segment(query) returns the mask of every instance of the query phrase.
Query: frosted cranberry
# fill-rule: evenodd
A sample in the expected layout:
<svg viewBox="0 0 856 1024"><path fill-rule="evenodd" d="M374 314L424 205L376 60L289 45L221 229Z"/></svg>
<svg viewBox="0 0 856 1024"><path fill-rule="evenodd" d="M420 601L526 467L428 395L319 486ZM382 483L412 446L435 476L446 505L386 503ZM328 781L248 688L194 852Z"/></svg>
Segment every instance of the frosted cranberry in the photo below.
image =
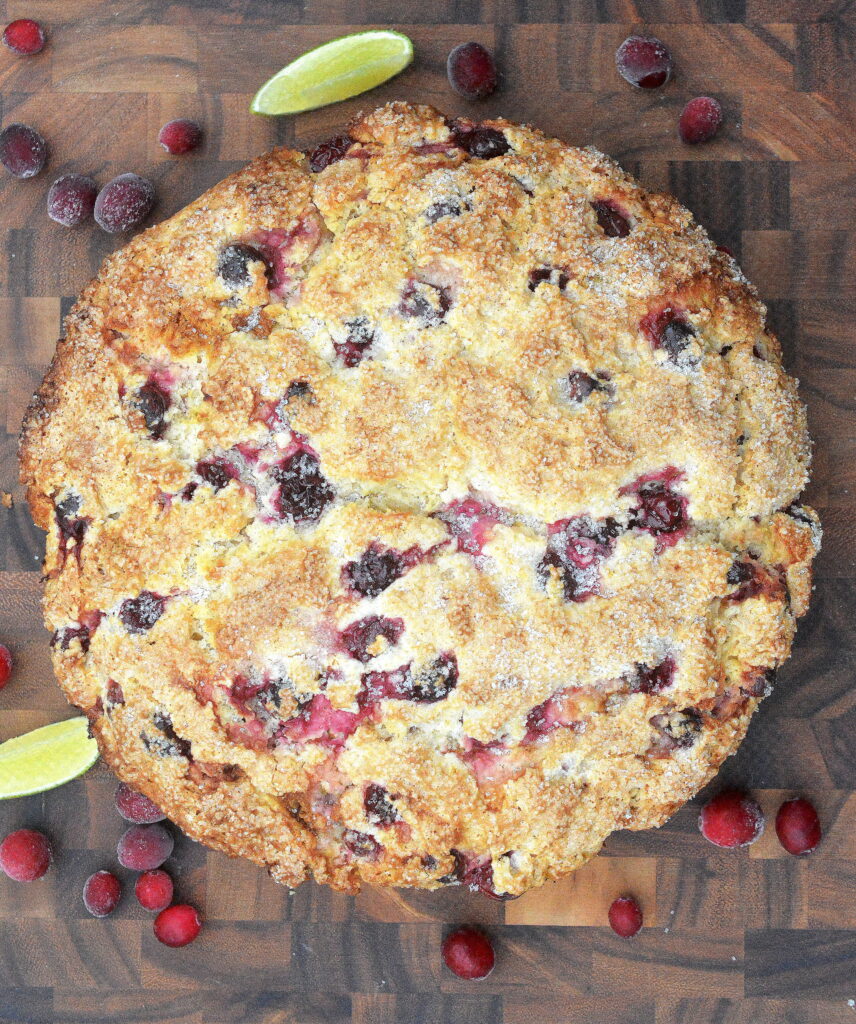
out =
<svg viewBox="0 0 856 1024"><path fill-rule="evenodd" d="M138 871L144 871L160 867L173 851L174 841L172 836L162 825L156 824L134 825L125 831L117 845L117 853L120 864L124 867Z"/></svg>
<svg viewBox="0 0 856 1024"><path fill-rule="evenodd" d="M0 867L7 876L17 881L27 882L39 879L46 873L52 861L52 852L50 842L43 833L29 829L21 829L8 834L0 845Z"/></svg>
<svg viewBox="0 0 856 1024"><path fill-rule="evenodd" d="M702 808L699 819L699 828L705 838L715 845L724 848L734 848L748 846L759 838L764 828L764 815L758 803L747 794L737 791L728 791L715 796Z"/></svg>
<svg viewBox="0 0 856 1024"><path fill-rule="evenodd" d="M609 909L608 916L610 926L617 935L627 938L633 937L641 930L643 922L643 915L638 903L633 897L623 896L614 900Z"/></svg>
<svg viewBox="0 0 856 1024"><path fill-rule="evenodd" d="M555 573L562 584L564 597L566 601L580 602L600 593L600 563L612 553L619 530L617 522L610 518L595 520L584 516L557 522L551 526L547 550L538 567L538 577L545 586Z"/></svg>
<svg viewBox="0 0 856 1024"><path fill-rule="evenodd" d="M166 430L166 414L170 406L171 400L169 395L155 380L150 380L138 389L133 404L143 415L147 429L153 439L159 439Z"/></svg>
<svg viewBox="0 0 856 1024"><path fill-rule="evenodd" d="M15 20L6 26L2 38L4 44L14 52L20 55L33 55L39 53L44 47L46 40L46 35L41 25L32 19L24 18Z"/></svg>
<svg viewBox="0 0 856 1024"><path fill-rule="evenodd" d="M822 833L817 811L809 801L803 798L796 798L784 802L777 813L775 826L778 839L785 850L794 855L805 855L814 851L821 841Z"/></svg>
<svg viewBox="0 0 856 1024"><path fill-rule="evenodd" d="M4 688L8 682L12 672L13 664L12 656L9 648L4 645L0 644L0 689Z"/></svg>
<svg viewBox="0 0 856 1024"><path fill-rule="evenodd" d="M597 222L601 229L607 237L626 237L630 232L630 225L625 215L621 213L613 203L607 200L599 200L591 203L596 215Z"/></svg>
<svg viewBox="0 0 856 1024"><path fill-rule="evenodd" d="M54 181L49 189L47 197L47 215L54 221L66 227L75 227L92 218L97 192L96 182L88 176L72 173L62 176Z"/></svg>
<svg viewBox="0 0 856 1024"><path fill-rule="evenodd" d="M458 670L456 656L451 652L443 652L429 666L416 675L412 686L410 699L422 703L434 703L446 698L457 685L458 679Z"/></svg>
<svg viewBox="0 0 856 1024"><path fill-rule="evenodd" d="M342 342L334 342L334 348L338 357L345 366L351 368L357 366L367 355L369 350L375 339L375 332L368 318L362 316L347 322L348 333L346 339Z"/></svg>
<svg viewBox="0 0 856 1024"><path fill-rule="evenodd" d="M224 247L219 253L217 265L217 274L226 286L235 290L249 287L252 282L252 276L249 269L249 265L254 262L263 262L267 268L267 262L263 254L254 246L244 243L234 243Z"/></svg>
<svg viewBox="0 0 856 1024"><path fill-rule="evenodd" d="M528 287L530 291L535 291L540 284L545 283L549 283L555 285L561 292L565 289L569 281L569 277L567 273L560 268L552 267L541 267L532 269L529 273L528 278Z"/></svg>
<svg viewBox="0 0 856 1024"><path fill-rule="evenodd" d="M591 376L581 371L571 371L566 379L567 396L570 401L580 403L584 401L594 392L605 392L609 390L608 386L601 380Z"/></svg>
<svg viewBox="0 0 856 1024"><path fill-rule="evenodd" d="M154 186L150 181L132 173L125 173L114 178L103 187L97 196L94 208L95 220L102 229L110 233L119 233L134 229L143 223L153 209L156 198Z"/></svg>
<svg viewBox="0 0 856 1024"><path fill-rule="evenodd" d="M237 472L233 466L224 460L215 457L197 462L196 469L197 474L217 492L224 488L237 476Z"/></svg>
<svg viewBox="0 0 856 1024"><path fill-rule="evenodd" d="M449 82L454 91L464 98L472 101L485 98L495 91L498 81L496 64L492 55L484 46L476 42L467 42L459 45L452 50L447 59L447 74Z"/></svg>
<svg viewBox="0 0 856 1024"><path fill-rule="evenodd" d="M144 590L135 598L129 598L122 602L119 611L119 617L123 624L129 632L138 634L146 632L153 627L163 613L166 605L166 598L153 592Z"/></svg>
<svg viewBox="0 0 856 1024"><path fill-rule="evenodd" d="M458 121L452 128L452 138L455 144L473 157L488 160L508 153L511 148L504 134L499 130L486 126L472 126Z"/></svg>
<svg viewBox="0 0 856 1024"><path fill-rule="evenodd" d="M372 783L367 786L364 795L364 807L368 821L376 826L387 827L399 820L399 815L393 803L389 792L382 786Z"/></svg>
<svg viewBox="0 0 856 1024"><path fill-rule="evenodd" d="M115 910L121 900L121 884L118 878L110 872L105 870L101 870L89 876L84 885L83 892L83 901L88 912L95 917L106 917Z"/></svg>
<svg viewBox="0 0 856 1024"><path fill-rule="evenodd" d="M164 870L154 869L142 873L137 879L135 886L135 895L140 905L147 910L157 912L164 910L172 902L174 887L172 879Z"/></svg>
<svg viewBox="0 0 856 1024"><path fill-rule="evenodd" d="M629 523L630 528L646 530L657 538L659 551L677 541L689 525L687 513L687 499L673 489L673 484L682 478L681 473L670 467L665 470L638 478L635 482L621 489L621 494L635 494L637 505L630 510Z"/></svg>
<svg viewBox="0 0 856 1024"><path fill-rule="evenodd" d="M396 644L404 631L404 621L399 618L389 618L378 615L371 615L352 623L341 632L340 638L343 649L352 657L365 664L379 653ZM386 642L377 650L375 646L380 637Z"/></svg>
<svg viewBox="0 0 856 1024"><path fill-rule="evenodd" d="M194 941L201 931L202 921L197 909L187 904L177 904L164 909L154 921L154 934L160 942L170 947L176 948L184 946Z"/></svg>
<svg viewBox="0 0 856 1024"><path fill-rule="evenodd" d="M320 519L328 505L334 500L335 492L321 472L319 458L313 453L300 448L271 470L271 475L279 485L276 503L281 517L291 519L295 525L314 525Z"/></svg>
<svg viewBox="0 0 856 1024"><path fill-rule="evenodd" d="M722 123L722 108L717 100L710 97L702 96L690 100L685 106L681 114L679 122L679 132L682 142L689 144L695 144L708 141L716 135Z"/></svg>
<svg viewBox="0 0 856 1024"><path fill-rule="evenodd" d="M309 153L309 169L314 173L318 173L330 165L340 160L345 156L353 141L348 135L340 135L320 144Z"/></svg>
<svg viewBox="0 0 856 1024"><path fill-rule="evenodd" d="M151 824L164 820L165 816L161 810L147 797L137 792L125 783L120 781L115 793L115 805L118 812L125 820L138 824ZM124 703L124 697L115 703Z"/></svg>
<svg viewBox="0 0 856 1024"><path fill-rule="evenodd" d="M452 304L450 292L446 287L432 285L421 281L409 280L403 289L398 309L402 316L421 320L424 326L436 326L441 323Z"/></svg>
<svg viewBox="0 0 856 1024"><path fill-rule="evenodd" d="M425 211L425 217L429 224L433 224L443 218L451 216L460 216L464 209L469 209L468 205L455 197L445 199L439 200L431 204Z"/></svg>
<svg viewBox="0 0 856 1024"><path fill-rule="evenodd" d="M646 315L640 322L640 329L655 349L664 349L672 361L677 361L695 334L693 327L684 317L682 312L668 306L661 309L657 309Z"/></svg>
<svg viewBox="0 0 856 1024"><path fill-rule="evenodd" d="M203 135L201 127L194 121L187 119L177 119L169 122L162 127L158 136L158 141L170 155L183 155L197 148L201 144Z"/></svg>
<svg viewBox="0 0 856 1024"><path fill-rule="evenodd" d="M381 853L383 848L372 835L352 829L346 829L343 835L343 842L346 848L356 857L372 861L377 860Z"/></svg>
<svg viewBox="0 0 856 1024"><path fill-rule="evenodd" d="M482 556L484 546L491 540L495 525L503 520L503 511L497 507L473 497L452 501L435 513L436 517L442 521L456 541L457 549L473 556Z"/></svg>
<svg viewBox="0 0 856 1024"><path fill-rule="evenodd" d="M409 564L402 553L393 549L384 549L378 544L372 543L359 559L346 563L342 571L343 582L347 588L364 597L375 598L390 586L408 570Z"/></svg>
<svg viewBox="0 0 856 1024"><path fill-rule="evenodd" d="M631 693L657 694L672 685L676 666L673 658L668 657L655 666L638 665L634 676L631 682Z"/></svg>
<svg viewBox="0 0 856 1024"><path fill-rule="evenodd" d="M476 980L486 978L494 968L495 954L490 940L482 933L471 928L465 927L456 930L447 935L442 944L442 953L445 964L452 973L465 980Z"/></svg>
<svg viewBox="0 0 856 1024"><path fill-rule="evenodd" d="M660 87L667 83L671 77L674 68L672 56L667 47L657 38L634 35L629 37L621 44L616 53L616 64L619 74L630 84L640 88L651 89Z"/></svg>
<svg viewBox="0 0 856 1024"><path fill-rule="evenodd" d="M25 179L35 176L43 169L47 156L47 145L41 134L31 127L20 123L14 123L7 126L0 134L0 161L10 174L18 178Z"/></svg>

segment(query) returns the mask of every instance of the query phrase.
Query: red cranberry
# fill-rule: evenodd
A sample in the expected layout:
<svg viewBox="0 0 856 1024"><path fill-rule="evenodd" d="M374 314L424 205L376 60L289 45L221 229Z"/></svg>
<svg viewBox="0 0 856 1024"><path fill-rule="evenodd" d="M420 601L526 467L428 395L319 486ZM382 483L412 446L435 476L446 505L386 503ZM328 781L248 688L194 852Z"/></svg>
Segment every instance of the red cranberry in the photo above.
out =
<svg viewBox="0 0 856 1024"><path fill-rule="evenodd" d="M638 903L633 897L623 896L615 899L609 908L608 917L610 926L617 935L627 938L633 937L641 930L643 923L643 915Z"/></svg>
<svg viewBox="0 0 856 1024"><path fill-rule="evenodd" d="M200 460L195 467L197 474L217 492L226 487L237 475L236 469L222 458L214 457L206 460Z"/></svg>
<svg viewBox="0 0 856 1024"><path fill-rule="evenodd" d="M629 37L621 44L616 53L616 64L619 74L630 84L640 88L651 89L661 87L669 81L674 67L671 54L667 47L657 38L634 35Z"/></svg>
<svg viewBox="0 0 856 1024"><path fill-rule="evenodd" d="M48 216L57 223L67 227L75 227L92 218L98 188L92 178L82 175L73 173L64 175L53 182L48 192L47 207Z"/></svg>
<svg viewBox="0 0 856 1024"><path fill-rule="evenodd" d="M271 475L279 485L276 502L280 516L285 519L290 519L296 525L315 525L335 496L334 490L321 472L319 458L312 452L298 448L281 463L271 469Z"/></svg>
<svg viewBox="0 0 856 1024"><path fill-rule="evenodd" d="M679 133L683 142L689 144L696 144L708 141L716 135L722 123L722 108L717 100L710 97L702 96L690 100L685 106L681 114L679 122Z"/></svg>
<svg viewBox="0 0 856 1024"><path fill-rule="evenodd" d="M595 212L598 225L607 237L626 237L630 232L630 225L626 216L618 210L616 206L608 200L597 200L591 204Z"/></svg>
<svg viewBox="0 0 856 1024"><path fill-rule="evenodd" d="M116 789L115 798L115 805L118 812L125 820L138 824L151 824L164 820L166 815L147 797L135 791L125 783L121 782ZM125 703L123 699L117 703Z"/></svg>
<svg viewBox="0 0 856 1024"><path fill-rule="evenodd" d="M194 121L187 119L177 119L169 122L162 127L158 136L158 141L170 155L183 155L199 147L202 141L203 135L201 127Z"/></svg>
<svg viewBox="0 0 856 1024"><path fill-rule="evenodd" d="M482 933L472 928L463 927L447 935L442 944L442 953L445 964L454 974L463 979L474 980L485 978L493 969L495 961L495 954L490 940Z"/></svg>
<svg viewBox="0 0 856 1024"><path fill-rule="evenodd" d="M704 837L717 846L724 848L736 848L750 845L760 837L764 828L764 818L762 810L755 800L746 794L738 791L729 791L720 794L710 800L701 810L699 821L699 827Z"/></svg>
<svg viewBox="0 0 856 1024"><path fill-rule="evenodd" d="M319 173L331 164L340 160L345 156L353 141L348 135L340 135L322 143L310 152L309 157L310 170L314 173Z"/></svg>
<svg viewBox="0 0 856 1024"><path fill-rule="evenodd" d="M121 884L118 878L110 872L105 870L101 870L89 876L84 885L83 894L83 901L88 912L95 917L106 917L115 910L121 900Z"/></svg>
<svg viewBox="0 0 856 1024"><path fill-rule="evenodd" d="M594 520L586 516L556 522L550 527L547 551L538 566L538 579L545 585L552 578L554 569L562 585L565 601L582 602L600 593L600 563L611 555L620 528L614 519Z"/></svg>
<svg viewBox="0 0 856 1024"><path fill-rule="evenodd" d="M103 187L97 196L94 208L95 220L102 229L110 233L118 233L134 229L146 219L154 206L156 197L154 187L150 181L132 173L125 173L114 178Z"/></svg>
<svg viewBox="0 0 856 1024"><path fill-rule="evenodd" d="M132 825L121 837L117 845L117 853L120 864L124 867L138 871L144 871L160 867L172 852L174 844L173 836L162 826L158 824Z"/></svg>
<svg viewBox="0 0 856 1024"><path fill-rule="evenodd" d="M0 689L6 686L10 678L13 666L13 660L10 650L4 645L0 644Z"/></svg>
<svg viewBox="0 0 856 1024"><path fill-rule="evenodd" d="M4 44L14 52L20 55L33 55L39 53L44 47L46 40L46 35L41 25L32 19L24 18L15 20L6 26L2 38Z"/></svg>
<svg viewBox="0 0 856 1024"><path fill-rule="evenodd" d="M0 845L0 867L7 876L17 881L28 882L41 878L47 871L52 861L52 852L50 842L43 833L29 829L21 829L8 834Z"/></svg>
<svg viewBox="0 0 856 1024"><path fill-rule="evenodd" d="M657 694L671 686L674 678L675 668L675 660L671 657L667 657L653 668L643 664L637 666L635 675L631 683L631 693Z"/></svg>
<svg viewBox="0 0 856 1024"><path fill-rule="evenodd" d="M154 934L161 943L174 948L185 946L193 941L198 936L202 926L201 918L196 908L186 904L177 904L164 909L154 921Z"/></svg>
<svg viewBox="0 0 856 1024"><path fill-rule="evenodd" d="M399 815L392 801L391 796L387 790L378 784L372 783L367 786L364 795L364 807L368 821L372 824L383 827L387 827L399 820Z"/></svg>
<svg viewBox="0 0 856 1024"><path fill-rule="evenodd" d="M410 699L420 703L434 703L446 698L457 685L458 679L458 669L456 655L452 652L443 652L427 667L417 674L413 682Z"/></svg>
<svg viewBox="0 0 856 1024"><path fill-rule="evenodd" d="M410 566L403 553L393 549L384 549L378 544L372 543L359 559L346 563L342 571L343 582L347 588L364 597L372 598L377 596L404 574Z"/></svg>
<svg viewBox="0 0 856 1024"><path fill-rule="evenodd" d="M455 144L473 157L487 160L503 155L509 151L511 147L503 133L496 129L485 126L472 126L457 122L452 129L452 138Z"/></svg>
<svg viewBox="0 0 856 1024"><path fill-rule="evenodd" d="M43 169L47 156L47 145L41 134L31 127L20 123L14 123L7 126L0 134L0 161L10 174L18 178L25 179L35 176Z"/></svg>
<svg viewBox="0 0 856 1024"><path fill-rule="evenodd" d="M449 82L454 91L464 98L472 101L485 98L495 91L497 84L497 68L492 54L482 45L476 42L467 42L459 45L452 50L447 59L447 74Z"/></svg>
<svg viewBox="0 0 856 1024"><path fill-rule="evenodd" d="M129 598L122 602L119 611L119 617L123 624L130 633L140 634L146 632L153 627L163 613L166 605L166 598L149 591L143 591L135 598Z"/></svg>
<svg viewBox="0 0 856 1024"><path fill-rule="evenodd" d="M778 839L785 850L794 855L805 855L814 851L819 844L822 836L819 818L816 810L810 802L803 798L796 798L784 802L777 813L775 825Z"/></svg>
<svg viewBox="0 0 856 1024"><path fill-rule="evenodd" d="M375 332L367 317L361 316L347 322L348 334L344 342L334 342L334 348L338 357L344 365L349 368L355 367L368 355L368 351L375 340Z"/></svg>
<svg viewBox="0 0 856 1024"><path fill-rule="evenodd" d="M140 905L145 909L150 911L159 912L168 907L172 900L174 891L173 881L165 871L158 869L144 871L137 879L135 886L135 895Z"/></svg>
<svg viewBox="0 0 856 1024"><path fill-rule="evenodd" d="M342 631L340 635L343 648L353 658L365 664L376 655L370 650L382 636L388 646L395 646L404 631L404 621L399 618L389 618L377 615L371 615L352 623Z"/></svg>

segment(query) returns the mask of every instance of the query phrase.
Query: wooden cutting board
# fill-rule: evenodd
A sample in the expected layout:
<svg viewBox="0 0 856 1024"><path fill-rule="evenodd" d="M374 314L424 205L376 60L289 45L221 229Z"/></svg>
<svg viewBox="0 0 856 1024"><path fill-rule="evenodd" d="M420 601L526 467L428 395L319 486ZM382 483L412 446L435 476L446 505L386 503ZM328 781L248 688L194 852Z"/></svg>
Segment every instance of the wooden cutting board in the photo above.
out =
<svg viewBox="0 0 856 1024"><path fill-rule="evenodd" d="M567 880L503 905L457 890L433 894L367 891L353 898L308 884L292 895L254 868L180 839L172 864L180 895L204 909L206 929L195 945L174 952L158 944L128 885L122 907L106 922L87 917L79 892L88 873L114 864L115 843L124 826L112 808L113 779L103 766L56 792L0 805L0 831L28 825L45 828L56 841L57 865L43 881L24 887L0 877L0 1021L348 1024L760 1024L856 1024L856 766L854 579L856 575L856 347L856 143L853 86L856 13L842 0L222 0L0 0L0 16L41 18L51 34L44 54L26 59L0 52L2 120L34 123L50 141L47 171L25 183L0 175L0 393L4 420L0 489L12 495L12 507L0 506L0 639L14 649L18 669L0 698L0 740L71 714L53 679L38 607L43 536L32 526L16 478L16 438L23 411L50 358L64 311L116 242L93 226L69 232L46 219L45 193L52 178L75 169L100 180L133 169L157 182L161 219L274 143L306 147L333 133L357 110L395 97L432 103L453 114L497 114L532 122L574 144L593 144L618 158L649 186L674 192L721 243L733 250L765 300L808 407L817 452L809 498L821 512L826 532L812 611L802 624L793 657L720 780L752 787L770 815L788 794L808 794L820 808L827 838L809 860L788 857L771 829L749 852L717 852L696 833L697 801L657 832L615 835L597 860ZM303 50L364 24L401 27L415 39L417 61L404 75L367 97L299 117L268 120L248 115L248 101L260 82ZM632 91L614 73L613 52L630 29L647 28L668 42L678 62L677 81L653 95ZM460 100L447 87L444 59L453 44L477 38L495 51L504 74L503 90L477 107ZM497 940L498 968L484 983L462 983L440 967L439 944L449 923L482 923ZM682 103L702 92L722 99L726 128L713 144L689 149L675 137ZM198 118L206 128L205 148L188 158L168 158L156 142L158 127L175 115ZM607 905L624 890L638 894L648 927L633 941L617 939L605 926Z"/></svg>

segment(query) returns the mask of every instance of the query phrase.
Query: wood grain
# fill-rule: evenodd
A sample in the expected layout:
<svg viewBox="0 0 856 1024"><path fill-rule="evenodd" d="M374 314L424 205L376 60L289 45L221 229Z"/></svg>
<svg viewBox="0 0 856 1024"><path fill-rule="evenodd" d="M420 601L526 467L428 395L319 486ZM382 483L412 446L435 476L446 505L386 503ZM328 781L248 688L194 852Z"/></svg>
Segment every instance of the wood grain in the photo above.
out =
<svg viewBox="0 0 856 1024"><path fill-rule="evenodd" d="M798 861L782 851L771 828L749 852L715 852L697 834L697 800L658 831L611 836L601 857L573 877L505 905L463 892L366 892L352 898L310 884L291 894L251 865L228 860L180 837L171 864L180 897L200 904L207 921L202 939L183 951L170 951L153 940L150 918L132 900L133 875L122 870L126 899L108 922L89 919L79 896L83 880L95 869L112 866L123 823L112 810L113 779L102 766L61 790L0 805L0 832L27 825L45 828L56 842L57 864L43 881L25 888L0 878L0 1022L187 1024L810 1024L856 1022L856 766L856 544L856 285L856 102L850 92L856 49L856 8L840 0L269 0L0 0L0 18L38 17L51 31L45 53L27 60L0 52L0 114L39 126L52 147L48 168L31 182L0 180L0 490L13 494L12 508L0 507L0 640L12 646L18 668L0 703L0 740L71 713L52 681L46 636L39 618L41 535L31 524L17 481L14 443L23 411L52 353L62 315L116 241L93 227L67 232L45 218L45 191L53 177L74 169L104 180L129 169L149 175L159 188L159 219L275 142L306 147L334 132L359 109L397 97L434 103L450 113L495 114L531 122L575 144L594 144L616 156L649 186L674 192L741 262L761 293L807 403L817 452L809 497L820 510L826 531L813 606L777 688L713 786L752 786L770 817L784 798L805 793L819 806L826 840L813 857ZM291 119L252 118L246 107L259 82L306 48L362 25L402 25L414 39L418 57L410 70L369 96ZM613 71L615 46L634 28L666 38L679 64L675 83L653 96L626 88ZM504 76L501 92L476 108L451 94L443 70L448 49L469 38L495 48ZM497 940L497 969L479 986L460 981L441 968L438 945L450 923L477 922ZM685 100L702 91L721 97L727 122L716 142L689 150L676 139L676 118ZM204 148L186 159L169 159L155 141L159 125L176 116L198 117L206 127ZM611 898L634 891L645 908L646 929L630 943L604 927Z"/></svg>

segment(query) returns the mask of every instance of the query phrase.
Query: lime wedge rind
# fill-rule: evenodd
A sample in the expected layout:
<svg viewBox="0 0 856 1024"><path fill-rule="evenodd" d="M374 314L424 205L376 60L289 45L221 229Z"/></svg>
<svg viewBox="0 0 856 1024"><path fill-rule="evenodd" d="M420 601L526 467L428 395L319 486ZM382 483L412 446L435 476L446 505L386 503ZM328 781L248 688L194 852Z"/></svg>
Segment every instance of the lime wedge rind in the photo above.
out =
<svg viewBox="0 0 856 1024"><path fill-rule="evenodd" d="M88 721L81 716L39 728L0 744L0 800L32 795L60 786L88 770L99 757L96 741L88 736Z"/></svg>
<svg viewBox="0 0 856 1024"><path fill-rule="evenodd" d="M331 40L305 53L282 69L262 86L253 98L250 108L253 113L269 115L294 114L344 100L361 94L383 83L406 68L413 60L413 44L407 36L391 30L369 30Z"/></svg>

